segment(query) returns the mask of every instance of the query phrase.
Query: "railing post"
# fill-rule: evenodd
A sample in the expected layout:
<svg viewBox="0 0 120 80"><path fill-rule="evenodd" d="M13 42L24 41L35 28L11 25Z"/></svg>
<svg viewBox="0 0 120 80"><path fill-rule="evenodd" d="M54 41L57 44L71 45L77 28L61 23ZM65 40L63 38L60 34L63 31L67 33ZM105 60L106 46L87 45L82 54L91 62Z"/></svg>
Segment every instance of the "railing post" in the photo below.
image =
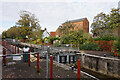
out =
<svg viewBox="0 0 120 80"><path fill-rule="evenodd" d="M53 56L51 54L50 59L50 77L52 80L53 76Z"/></svg>
<svg viewBox="0 0 120 80"><path fill-rule="evenodd" d="M29 50L29 67L30 65L30 48Z"/></svg>
<svg viewBox="0 0 120 80"><path fill-rule="evenodd" d="M78 59L77 64L77 80L80 80L80 65L81 67L80 63L80 59Z"/></svg>
<svg viewBox="0 0 120 80"><path fill-rule="evenodd" d="M4 66L6 66L6 56L4 56L3 59ZM6 51L4 47L3 49L3 55L7 54L6 53Z"/></svg>
<svg viewBox="0 0 120 80"><path fill-rule="evenodd" d="M39 72L39 51L37 54L37 72Z"/></svg>
<svg viewBox="0 0 120 80"><path fill-rule="evenodd" d="M14 46L12 44L12 52L14 55Z"/></svg>
<svg viewBox="0 0 120 80"><path fill-rule="evenodd" d="M15 55L16 53L16 44L15 46Z"/></svg>
<svg viewBox="0 0 120 80"><path fill-rule="evenodd" d="M19 53L19 44L18 47L17 53Z"/></svg>

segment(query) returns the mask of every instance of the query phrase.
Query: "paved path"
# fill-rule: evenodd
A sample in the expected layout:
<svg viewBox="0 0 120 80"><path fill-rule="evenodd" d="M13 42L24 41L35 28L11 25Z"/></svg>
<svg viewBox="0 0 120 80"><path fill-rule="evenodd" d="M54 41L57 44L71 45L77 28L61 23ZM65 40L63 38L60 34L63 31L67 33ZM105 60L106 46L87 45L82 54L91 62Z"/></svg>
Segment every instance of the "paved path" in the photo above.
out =
<svg viewBox="0 0 120 80"><path fill-rule="evenodd" d="M40 67L40 73L37 73L37 68L36 64L37 64L36 58L34 58L31 54L31 65L29 68L28 63L23 62L22 60L20 61L13 61L12 58L7 58L7 62L7 66L2 66L1 64L2 70L1 68L2 73L2 77L3 79L6 78L45 78L46 76L46 60L44 59L40 59L40 65L39 63ZM58 66L59 65L53 65L53 77L56 78L77 78L77 74L75 73L71 70L67 70ZM8 64L10 62L15 62L15 64Z"/></svg>

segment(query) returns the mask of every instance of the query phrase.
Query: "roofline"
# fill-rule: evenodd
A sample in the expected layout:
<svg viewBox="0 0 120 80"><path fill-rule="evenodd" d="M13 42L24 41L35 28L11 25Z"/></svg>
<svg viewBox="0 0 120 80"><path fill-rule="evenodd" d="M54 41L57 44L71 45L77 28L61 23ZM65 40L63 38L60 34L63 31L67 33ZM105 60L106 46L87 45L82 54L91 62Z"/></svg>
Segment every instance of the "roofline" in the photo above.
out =
<svg viewBox="0 0 120 80"><path fill-rule="evenodd" d="M67 22L69 22L76 23L74 22L71 21L75 21L76 20L76 21L77 22L80 22L78 21L77 20L78 20L83 19L85 19L83 20L81 21L84 21L86 19L87 19L87 21L89 20L85 17L86 18L83 18L71 20L67 21L63 23L62 24L62 25L66 23Z"/></svg>

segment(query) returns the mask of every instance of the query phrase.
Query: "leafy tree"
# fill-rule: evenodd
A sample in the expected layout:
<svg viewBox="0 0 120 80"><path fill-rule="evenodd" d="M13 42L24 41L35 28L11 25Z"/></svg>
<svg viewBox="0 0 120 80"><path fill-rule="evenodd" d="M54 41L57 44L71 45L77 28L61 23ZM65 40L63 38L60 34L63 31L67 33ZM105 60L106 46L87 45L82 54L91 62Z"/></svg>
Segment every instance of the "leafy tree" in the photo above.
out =
<svg viewBox="0 0 120 80"><path fill-rule="evenodd" d="M8 29L6 33L8 38L15 38L20 36L19 33L18 28L15 26L11 27L10 29Z"/></svg>
<svg viewBox="0 0 120 80"><path fill-rule="evenodd" d="M92 29L92 33L96 36L98 36L102 35L103 32L104 34L105 29L104 31L104 27L106 27L106 21L105 23L106 15L106 14L102 12L101 13L94 17L93 22L91 25Z"/></svg>
<svg viewBox="0 0 120 80"><path fill-rule="evenodd" d="M86 39L90 37L91 36L83 31L85 30L79 30L77 31L71 32L67 35L65 35L61 36L61 39L60 39L63 44L74 44L75 46L79 46L77 45L82 44L88 40Z"/></svg>
<svg viewBox="0 0 120 80"><path fill-rule="evenodd" d="M56 37L48 37L48 42L52 44L53 44L53 41L58 40L60 40L60 38Z"/></svg>
<svg viewBox="0 0 120 80"><path fill-rule="evenodd" d="M112 34L114 29L118 27L119 27L120 23L120 18L119 9L112 9L110 13L110 14L107 15L104 13L103 12L94 17L93 22L91 25L92 29L92 33L96 36L109 35L114 35Z"/></svg>
<svg viewBox="0 0 120 80"><path fill-rule="evenodd" d="M67 21L63 24L64 25L58 28L58 32L62 35L66 35L70 33L68 32L73 32L74 26L70 21Z"/></svg>
<svg viewBox="0 0 120 80"><path fill-rule="evenodd" d="M120 26L120 18L119 9L112 9L110 13L107 17L107 25L106 23L107 27L105 28L109 29L114 30L112 29L116 29L115 28Z"/></svg>
<svg viewBox="0 0 120 80"><path fill-rule="evenodd" d="M7 37L7 33L6 32L8 31L3 31L2 34L2 38L6 38Z"/></svg>
<svg viewBox="0 0 120 80"><path fill-rule="evenodd" d="M42 32L40 27L35 28L37 29L32 30L31 37L33 40L40 39L42 42L42 33L44 32Z"/></svg>
<svg viewBox="0 0 120 80"><path fill-rule="evenodd" d="M28 36L28 38L31 32L31 28L29 27L18 27L18 31L20 36L18 36L24 39L27 37L25 36Z"/></svg>
<svg viewBox="0 0 120 80"><path fill-rule="evenodd" d="M27 11L21 11L20 14L20 18L16 23L17 25L23 27L21 26L34 28L40 27L39 21L38 20L35 16L35 15Z"/></svg>

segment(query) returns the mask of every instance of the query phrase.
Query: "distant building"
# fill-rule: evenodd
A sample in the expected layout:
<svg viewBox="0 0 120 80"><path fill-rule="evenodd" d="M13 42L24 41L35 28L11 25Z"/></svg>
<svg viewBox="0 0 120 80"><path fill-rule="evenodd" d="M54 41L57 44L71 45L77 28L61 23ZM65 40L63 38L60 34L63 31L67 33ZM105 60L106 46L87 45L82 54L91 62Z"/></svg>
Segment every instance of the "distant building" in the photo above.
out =
<svg viewBox="0 0 120 80"><path fill-rule="evenodd" d="M67 21L74 26L74 31L81 29L85 31L87 33L89 33L89 22L87 18L83 18L74 20ZM64 27L66 22L61 25L63 26L58 26L60 27L56 30L56 37L60 37L62 35L64 34L61 34L61 31L60 33L58 29L61 28L63 28Z"/></svg>
<svg viewBox="0 0 120 80"><path fill-rule="evenodd" d="M50 36L50 35L46 28L43 30L42 39L43 37L43 39Z"/></svg>
<svg viewBox="0 0 120 80"><path fill-rule="evenodd" d="M56 32L50 32L50 37L55 37L56 36Z"/></svg>

